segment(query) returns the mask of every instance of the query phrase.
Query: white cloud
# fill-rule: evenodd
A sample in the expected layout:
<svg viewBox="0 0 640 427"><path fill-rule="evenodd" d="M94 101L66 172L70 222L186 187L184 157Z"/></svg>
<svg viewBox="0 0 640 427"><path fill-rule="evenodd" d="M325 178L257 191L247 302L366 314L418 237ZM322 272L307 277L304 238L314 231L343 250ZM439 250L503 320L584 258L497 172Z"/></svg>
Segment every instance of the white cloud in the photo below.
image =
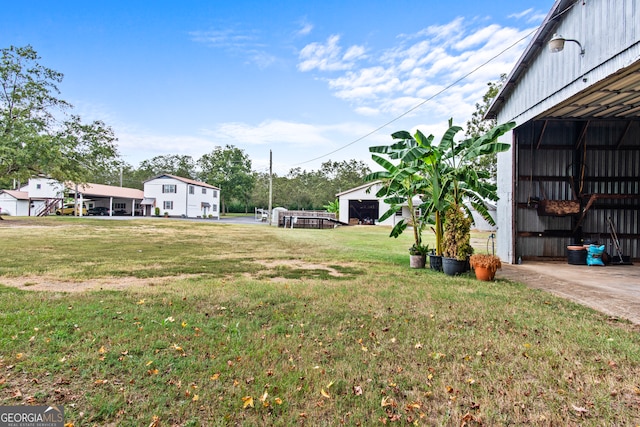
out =
<svg viewBox="0 0 640 427"><path fill-rule="evenodd" d="M526 9L526 10L508 15L508 18L520 19L521 18L531 14L535 11L533 10L535 9L531 8Z"/></svg>
<svg viewBox="0 0 640 427"><path fill-rule="evenodd" d="M309 146L310 145L326 143L330 141L323 135L323 128L313 125L304 123L288 122L277 120L268 120L261 123L256 126L239 122L235 122L223 123L219 125L212 131L204 131L205 134L214 135L219 139L229 141L224 143L231 143L247 145L262 145L276 143L280 143Z"/></svg>
<svg viewBox="0 0 640 427"><path fill-rule="evenodd" d="M226 29L202 31L189 31L192 41L205 44L211 47L232 49L239 48L243 48L259 46L265 46L258 41L257 33L249 31L239 31L228 28Z"/></svg>
<svg viewBox="0 0 640 427"><path fill-rule="evenodd" d="M276 62L277 58L264 49L268 46L260 40L260 36L258 32L249 30L237 30L229 28L205 31L193 31L189 32L192 41L203 44L211 48L222 49L234 55L245 58L248 62L256 64L259 68L264 69Z"/></svg>
<svg viewBox="0 0 640 427"><path fill-rule="evenodd" d="M299 56L300 61L298 65L298 69L303 72L317 69L321 71L334 71L347 70L352 68L356 60L363 58L366 51L364 47L360 46L350 46L343 55L343 49L339 46L340 36L336 35L331 35L324 44L316 42L307 45L300 51Z"/></svg>
<svg viewBox="0 0 640 427"><path fill-rule="evenodd" d="M311 33L314 27L312 24L305 22L301 22L301 27L296 33L297 36L303 36L307 35Z"/></svg>
<svg viewBox="0 0 640 427"><path fill-rule="evenodd" d="M454 114L465 122L486 90L488 82L497 80L501 73L508 73L518 58L526 42L522 41L516 46L509 48L516 41L531 33L533 28L523 29L492 24L479 25L480 20L468 21L460 17L442 25L433 25L413 34L398 35L399 44L395 47L381 52L357 52L356 58L367 61L366 65L356 68L356 62L345 62L339 44L340 36L332 36L324 43L311 43L302 50L300 56L299 70L342 71L340 75L326 78L328 86L336 97L349 101L353 105L354 111L364 116L383 115L401 115L428 99L425 105L410 114L448 115ZM532 13L527 11L519 16Z"/></svg>

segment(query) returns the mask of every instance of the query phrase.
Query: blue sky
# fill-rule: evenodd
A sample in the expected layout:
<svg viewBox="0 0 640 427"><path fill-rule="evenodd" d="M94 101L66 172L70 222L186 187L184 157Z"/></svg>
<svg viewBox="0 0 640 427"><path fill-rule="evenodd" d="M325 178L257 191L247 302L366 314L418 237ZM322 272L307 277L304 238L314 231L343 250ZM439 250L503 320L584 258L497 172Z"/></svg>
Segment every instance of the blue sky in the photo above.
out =
<svg viewBox="0 0 640 427"><path fill-rule="evenodd" d="M368 146L390 143L393 131L418 129L440 137L450 116L463 127L488 87L487 83L510 71L531 36L551 7L554 0L479 0L254 1L101 1L27 0L4 3L0 17L0 47L32 45L41 57L40 63L65 74L60 93L85 120L103 120L115 130L122 159L133 165L161 154L185 154L198 157L228 143L246 151L255 170L268 172L269 150L273 151L274 172L283 175L294 167L316 171L322 162L355 159L371 164ZM479 66L508 49L486 66Z"/></svg>

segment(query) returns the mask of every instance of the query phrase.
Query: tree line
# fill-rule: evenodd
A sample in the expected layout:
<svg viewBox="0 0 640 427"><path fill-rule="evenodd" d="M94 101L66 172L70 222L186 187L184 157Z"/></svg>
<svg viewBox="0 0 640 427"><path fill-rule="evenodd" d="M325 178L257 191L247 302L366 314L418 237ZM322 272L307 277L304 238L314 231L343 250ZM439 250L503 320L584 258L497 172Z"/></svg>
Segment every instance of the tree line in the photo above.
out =
<svg viewBox="0 0 640 427"><path fill-rule="evenodd" d="M363 184L364 177L371 172L365 163L359 161L325 162L318 171L291 169L285 177L252 171L251 160L244 151L232 145L217 146L210 152L197 159L187 155L161 155L142 161L137 168L123 161L117 149L117 139L112 129L102 121L84 122L81 117L72 113L73 106L61 98L58 86L63 81L63 74L40 64L37 52L31 46L19 47L11 46L0 50L0 189L12 189L34 176L47 176L62 182L70 181L78 183L88 182L142 189L145 181L161 174L171 174L208 183L221 189L221 211L226 212L252 212L254 207L265 208L269 205L269 179L273 184L273 206L281 206L291 209L321 209L335 200L336 193Z"/></svg>
<svg viewBox="0 0 640 427"><path fill-rule="evenodd" d="M232 145L218 146L211 152L196 159L188 155L160 155L141 162L137 168L123 162L120 169L105 169L94 175L93 182L110 185L121 185L126 187L142 189L145 181L155 176L166 173L207 183L221 188L221 211L226 212L253 212L253 208L267 208L269 204L269 191L270 177L268 172L253 171L251 159L243 150ZM319 170L292 169L285 175L274 174L271 178L272 186L272 207L280 206L295 210L320 210L336 199L337 193L363 184L365 176L372 171L364 162L355 160L343 161L332 161L323 162Z"/></svg>

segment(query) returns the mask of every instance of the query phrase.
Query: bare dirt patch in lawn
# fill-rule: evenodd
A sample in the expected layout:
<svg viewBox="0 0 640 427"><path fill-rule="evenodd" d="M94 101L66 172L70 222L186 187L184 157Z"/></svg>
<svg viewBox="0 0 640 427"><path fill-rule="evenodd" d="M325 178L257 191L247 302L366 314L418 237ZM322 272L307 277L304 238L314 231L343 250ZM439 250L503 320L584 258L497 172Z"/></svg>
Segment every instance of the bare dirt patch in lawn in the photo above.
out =
<svg viewBox="0 0 640 427"><path fill-rule="evenodd" d="M170 281L177 280L181 278L176 276L157 278L137 278L133 277L111 278L103 278L79 281L61 280L57 278L48 276L29 276L25 277L0 277L0 284L17 288L22 290L35 291L62 292L80 292L92 290L122 290L132 288L136 288L163 285Z"/></svg>
<svg viewBox="0 0 640 427"><path fill-rule="evenodd" d="M299 260L292 259L290 260L282 260L256 261L260 264L264 266L269 269L276 269L279 267L285 267L293 269L302 270L326 270L329 275L333 277L343 277L346 275L335 268L324 264L319 264L311 263ZM348 264L343 266L348 267Z"/></svg>

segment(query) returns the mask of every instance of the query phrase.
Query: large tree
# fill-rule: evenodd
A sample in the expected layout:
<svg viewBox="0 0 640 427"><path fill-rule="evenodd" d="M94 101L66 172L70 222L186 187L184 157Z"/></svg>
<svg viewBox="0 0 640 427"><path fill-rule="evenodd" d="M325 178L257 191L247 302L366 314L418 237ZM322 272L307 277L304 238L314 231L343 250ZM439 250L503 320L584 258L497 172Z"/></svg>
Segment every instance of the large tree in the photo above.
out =
<svg viewBox="0 0 640 427"><path fill-rule="evenodd" d="M118 156L113 131L102 122L83 123L79 116L67 114L73 106L58 97L60 93L58 85L63 79L63 74L39 64L40 58L31 46L21 47L10 47L1 49L0 70L0 184L7 185L12 180L25 181L31 176L43 174L61 181L87 182L91 178L93 169L106 167L116 162Z"/></svg>
<svg viewBox="0 0 640 427"><path fill-rule="evenodd" d="M227 205L230 201L234 200L244 205L246 212L248 209L250 198L255 181L255 177L251 170L251 161L248 155L243 150L231 145L227 145L224 147L218 146L210 153L203 155L197 162L200 169L200 180L220 188L221 202L221 213L228 213Z"/></svg>
<svg viewBox="0 0 640 427"><path fill-rule="evenodd" d="M139 167L139 171L146 175L145 179L149 179L153 177L164 173L179 176L184 178L195 179L196 177L196 165L192 157L188 155L160 155L154 157L151 159L142 161Z"/></svg>
<svg viewBox="0 0 640 427"><path fill-rule="evenodd" d="M470 138L476 138L484 134L497 125L496 119L485 119L486 112L502 87L507 78L507 74L501 74L499 80L487 84L488 88L482 99L482 102L474 104L476 109L472 115L471 119L467 121L465 137ZM487 171L494 181L497 175L497 157L496 152L478 157L474 162L474 165L481 170Z"/></svg>

